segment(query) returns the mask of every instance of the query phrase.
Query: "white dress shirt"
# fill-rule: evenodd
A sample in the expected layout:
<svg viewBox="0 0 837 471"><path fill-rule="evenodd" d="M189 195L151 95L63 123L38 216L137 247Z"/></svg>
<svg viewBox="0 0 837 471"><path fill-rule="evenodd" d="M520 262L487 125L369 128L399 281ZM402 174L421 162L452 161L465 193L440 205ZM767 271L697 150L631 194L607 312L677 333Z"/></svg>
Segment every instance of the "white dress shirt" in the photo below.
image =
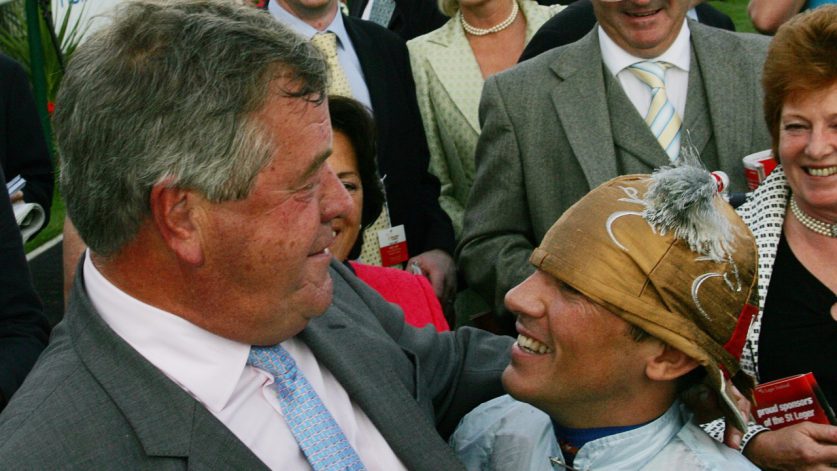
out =
<svg viewBox="0 0 837 471"><path fill-rule="evenodd" d="M346 30L339 8L334 20L323 31L331 31L337 36L338 54L338 59L348 79L354 99L372 109L369 91L365 81L359 59ZM267 9L276 20L285 25L298 34L309 40L316 34L322 32L317 30L280 6L276 1L270 1Z"/></svg>
<svg viewBox="0 0 837 471"><path fill-rule="evenodd" d="M625 51L614 42L604 31L601 27L597 26L603 62L609 71L617 78L626 94L641 116L645 117L650 106L651 100L651 89L626 68L636 63L647 60L662 61L670 63L674 66L666 70L665 76L666 92L667 97L674 107L680 117L684 121L690 62L690 33L686 19L678 35L670 47L658 57L650 59L645 59L634 56Z"/></svg>
<svg viewBox="0 0 837 471"><path fill-rule="evenodd" d="M93 306L110 328L142 356L202 404L232 432L271 469L294 470L311 469L285 421L274 391L270 386L274 380L271 374L246 364L251 346L224 338L202 329L178 316L158 309L130 296L108 281L93 265L88 252L85 257L83 272L86 291ZM371 470L404 470L404 466L368 417L349 397L346 391L328 369L321 365L307 346L295 337L280 343L289 353L335 419L367 468Z"/></svg>
<svg viewBox="0 0 837 471"><path fill-rule="evenodd" d="M369 0L366 5L362 13L361 18L368 21L371 17L371 13L375 0Z"/></svg>

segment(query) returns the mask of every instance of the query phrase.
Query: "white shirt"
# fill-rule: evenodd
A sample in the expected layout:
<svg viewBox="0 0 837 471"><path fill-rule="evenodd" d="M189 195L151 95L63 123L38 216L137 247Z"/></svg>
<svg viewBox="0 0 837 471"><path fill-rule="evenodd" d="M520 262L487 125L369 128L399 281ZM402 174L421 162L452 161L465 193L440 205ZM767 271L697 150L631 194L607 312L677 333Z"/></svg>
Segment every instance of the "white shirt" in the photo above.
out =
<svg viewBox="0 0 837 471"><path fill-rule="evenodd" d="M103 277L91 261L88 253L85 258L83 272L86 291L94 307L111 329L147 360L203 405L231 431L271 469L294 470L311 469L285 421L273 389L269 387L273 382L273 375L246 364L251 346L224 338L202 329L180 317L146 304L122 291ZM321 365L307 346L295 337L280 343L289 353L335 419L367 468L371 470L401 470L406 469L365 413L351 400L343 387L326 368Z"/></svg>
<svg viewBox="0 0 837 471"><path fill-rule="evenodd" d="M366 5L362 13L361 18L361 19L369 21L370 18L373 5L375 2L375 0L369 0Z"/></svg>
<svg viewBox="0 0 837 471"><path fill-rule="evenodd" d="M363 13L362 11L361 19L368 20L366 21L371 21L370 19L372 10L376 1L377 0L369 0L364 8ZM391 17L390 20L391 22Z"/></svg>
<svg viewBox="0 0 837 471"><path fill-rule="evenodd" d="M759 470L740 453L714 440L692 421L692 414L683 404L676 400L663 415L646 424L631 430L607 436L588 442L580 448L571 468L581 471L687 471L755 471ZM529 404L517 401L505 395L482 404L463 418L450 440L453 449L469 470L553 471L566 469L557 464L552 465L549 459L554 457L558 462L565 462L555 435L551 419L547 414Z"/></svg>
<svg viewBox="0 0 837 471"><path fill-rule="evenodd" d="M686 19L678 35L670 47L661 55L652 59L645 59L634 56L625 51L620 47L598 26L598 34L603 62L607 68L617 79L628 97L642 117L646 115L651 103L651 89L626 68L635 63L648 60L663 61L675 66L666 70L665 76L666 92L667 97L674 107L681 119L684 120L688 85L688 79L690 63L690 33Z"/></svg>
<svg viewBox="0 0 837 471"><path fill-rule="evenodd" d="M333 21L323 31L331 31L337 36L338 59L347 77L354 99L364 104L371 110L372 106L369 91L365 81L360 62L343 23L342 15L338 9ZM285 25L298 34L309 40L316 34L322 32L317 30L280 6L277 1L270 1L267 9L275 19Z"/></svg>
<svg viewBox="0 0 837 471"><path fill-rule="evenodd" d="M687 10L686 18L689 19L696 21L699 21L699 19L695 8L689 8L691 9Z"/></svg>

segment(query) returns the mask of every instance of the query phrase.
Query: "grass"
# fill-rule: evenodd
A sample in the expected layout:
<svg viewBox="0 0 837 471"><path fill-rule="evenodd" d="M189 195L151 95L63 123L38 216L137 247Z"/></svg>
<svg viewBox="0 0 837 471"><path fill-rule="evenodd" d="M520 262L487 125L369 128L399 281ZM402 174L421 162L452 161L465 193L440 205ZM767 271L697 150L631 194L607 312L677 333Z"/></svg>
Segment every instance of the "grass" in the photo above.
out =
<svg viewBox="0 0 837 471"><path fill-rule="evenodd" d="M735 25L738 32L756 32L748 15L747 8L748 0L711 0L707 3L731 17Z"/></svg>

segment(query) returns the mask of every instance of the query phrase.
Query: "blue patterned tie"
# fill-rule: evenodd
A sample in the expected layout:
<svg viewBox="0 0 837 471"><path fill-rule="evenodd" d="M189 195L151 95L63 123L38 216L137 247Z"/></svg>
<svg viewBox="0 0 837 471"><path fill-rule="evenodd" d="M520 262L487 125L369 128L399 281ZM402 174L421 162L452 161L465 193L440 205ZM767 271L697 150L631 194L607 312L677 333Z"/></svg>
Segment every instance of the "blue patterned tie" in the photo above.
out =
<svg viewBox="0 0 837 471"><path fill-rule="evenodd" d="M270 373L276 378L271 386L275 392L285 419L300 448L315 471L364 470L363 464L334 419L308 381L298 369L294 360L284 348L277 344L271 347L252 347L248 359L248 364Z"/></svg>
<svg viewBox="0 0 837 471"><path fill-rule="evenodd" d="M374 2L371 9L369 20L382 26L387 29L395 9L396 5L394 0L373 0Z"/></svg>
<svg viewBox="0 0 837 471"><path fill-rule="evenodd" d="M652 97L650 106L645 120L654 135L672 162L676 161L680 148L681 132L682 124L681 119L667 97L664 80L665 70L673 65L663 62L645 61L634 64L627 68L641 81L650 88Z"/></svg>

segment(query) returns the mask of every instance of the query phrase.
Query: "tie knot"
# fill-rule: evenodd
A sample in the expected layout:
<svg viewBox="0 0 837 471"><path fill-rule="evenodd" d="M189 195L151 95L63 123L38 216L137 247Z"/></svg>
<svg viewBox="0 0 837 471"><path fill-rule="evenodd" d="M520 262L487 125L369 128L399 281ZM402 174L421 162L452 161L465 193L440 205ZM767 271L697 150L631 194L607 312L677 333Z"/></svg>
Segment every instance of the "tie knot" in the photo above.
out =
<svg viewBox="0 0 837 471"><path fill-rule="evenodd" d="M314 35L311 40L312 44L327 56L334 55L336 56L337 52L337 38L334 32L326 31Z"/></svg>
<svg viewBox="0 0 837 471"><path fill-rule="evenodd" d="M660 61L644 61L633 64L627 68L637 77L637 78L648 86L653 89L665 87L665 71L673 65L669 63Z"/></svg>
<svg viewBox="0 0 837 471"><path fill-rule="evenodd" d="M248 356L247 364L268 372L272 374L277 380L284 378L290 380L294 380L298 370L294 360L287 351L280 344L269 347L262 347L252 346Z"/></svg>

